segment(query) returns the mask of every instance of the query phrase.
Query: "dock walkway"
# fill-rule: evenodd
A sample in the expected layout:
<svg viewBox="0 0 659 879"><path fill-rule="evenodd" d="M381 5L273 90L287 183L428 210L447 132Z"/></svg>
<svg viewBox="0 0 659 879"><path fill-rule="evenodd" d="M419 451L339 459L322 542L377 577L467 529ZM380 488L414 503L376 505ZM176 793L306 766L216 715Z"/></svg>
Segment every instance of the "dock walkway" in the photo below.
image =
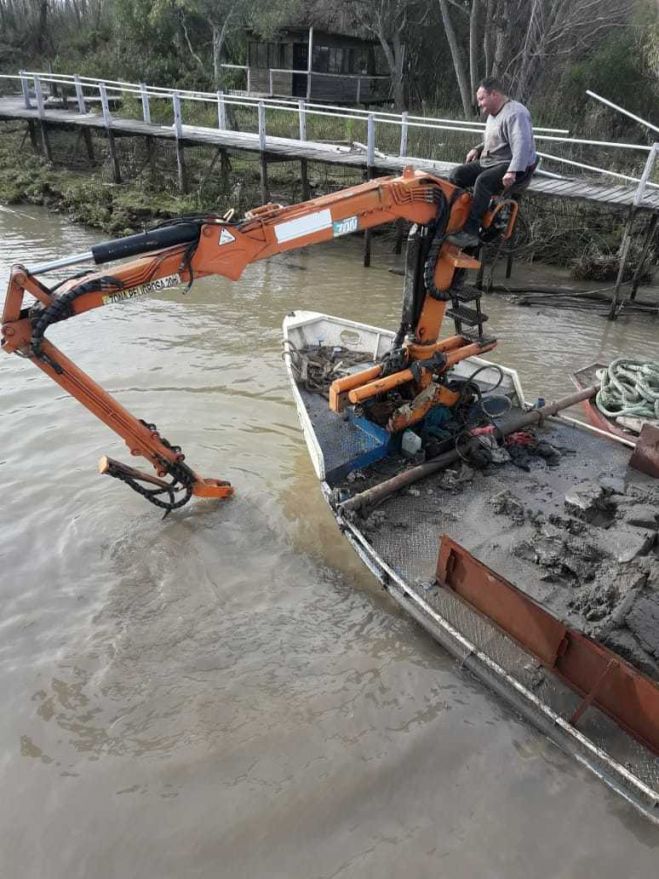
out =
<svg viewBox="0 0 659 879"><path fill-rule="evenodd" d="M266 135L263 131L256 133L181 124L163 125L96 111L81 113L77 109L49 108L44 100L42 108L27 108L21 95L0 96L0 121L22 120L55 126L77 127L88 130L112 131L113 135L147 137L177 142L181 147L192 145L207 145L230 150L258 153L265 160L309 161L381 172L399 172L407 165L446 177L457 163L406 155L387 155L373 150L371 156L365 148ZM619 208L637 208L659 214L659 189L646 188L638 199L638 184L615 184L595 182L589 179L548 177L536 173L529 187L531 192L550 197L586 201Z"/></svg>
<svg viewBox="0 0 659 879"><path fill-rule="evenodd" d="M122 181L116 138L143 137L149 148L155 139L175 143L179 190L187 191L185 147L210 146L222 157L221 174L229 170L229 152L255 153L259 158L262 202L269 202L268 164L274 162L299 162L303 201L310 198L308 162L358 169L369 179L381 173L399 173L408 165L446 178L457 163L411 154L408 145L414 137L414 149L437 150L440 130L443 137L458 137L461 146L482 140L484 123L473 120L442 119L346 107L335 107L286 98L188 91L87 77L21 71L18 75L0 74L0 122L26 121L34 149L39 149L37 131L47 160L52 158L48 129L58 128L77 129L84 137L90 159L95 158L91 131L102 132L107 142L115 184ZM651 253L659 221L659 184L652 180L659 149L659 143L618 143L570 137L568 130L534 127L539 157L551 167L577 169L582 176L564 176L542 167L535 172L528 191L547 198L577 201L626 212L618 275L612 295L610 318L620 312L620 291L638 214L647 216L639 261L632 280L630 299L635 298L642 267ZM350 130L365 131L365 143L352 142L337 143L316 141L307 137L307 120L316 117L333 117ZM640 178L582 162L582 150L593 148L596 156L610 155L609 164L615 166L620 155L640 154L645 160ZM196 103L216 108L217 127L185 124L182 110ZM142 119L119 115L128 102L142 109ZM579 160L554 153L554 146L578 149ZM277 116L278 136L267 133L266 116ZM160 119L169 118L171 123L152 122L151 105L158 103ZM376 128L387 144L389 153L376 149ZM364 265L370 264L370 232L366 232ZM238 114L255 131L236 131ZM397 155L390 153L398 131L400 138ZM513 253L509 253L506 277L510 276ZM282 128L300 136L281 136ZM638 119L654 132L659 129ZM546 142L553 153L542 151Z"/></svg>

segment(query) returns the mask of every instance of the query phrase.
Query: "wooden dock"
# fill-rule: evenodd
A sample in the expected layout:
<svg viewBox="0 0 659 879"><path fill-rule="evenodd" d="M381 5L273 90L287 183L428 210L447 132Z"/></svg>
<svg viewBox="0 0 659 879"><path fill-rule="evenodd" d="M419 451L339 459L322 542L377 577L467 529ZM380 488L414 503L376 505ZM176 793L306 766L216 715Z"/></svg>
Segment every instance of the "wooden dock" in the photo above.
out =
<svg viewBox="0 0 659 879"><path fill-rule="evenodd" d="M119 136L144 138L150 151L153 140L170 141L175 145L179 190L187 191L185 147L202 146L214 147L221 158L222 173L227 173L229 152L255 153L259 157L262 201L269 202L268 164L274 162L299 162L303 201L310 198L308 162L354 168L370 179L383 173L399 173L408 165L446 178L458 163L408 155L408 132L413 128L429 129L434 137L439 131L482 139L482 123L466 120L436 119L377 111L327 107L299 100L186 91L78 76L22 72L18 75L0 75L0 86L21 89L21 93L0 95L0 122L26 121L33 148L42 151L48 160L52 160L49 130L60 128L81 131L90 159L94 157L92 130L102 133L107 142L115 184L122 182L116 140ZM616 317L622 307L620 292L637 216L642 212L647 218L639 264L631 284L630 300L635 298L642 267L651 251L659 220L659 187L649 181L659 152L659 145L626 144L571 138L565 129L536 129L536 140L647 153L645 167L640 178L598 168L564 157L545 154L543 158L587 171L591 177L566 177L539 169L530 183L529 192L550 198L578 201L626 212L626 222L620 249L619 270L611 300L610 318ZM319 143L306 137L306 119L313 114L366 123L366 144ZM184 124L181 103L196 102L217 105L217 128ZM266 111L290 112L299 132L299 138L267 135ZM238 131L228 126L228 104L257 111L257 131ZM400 147L397 155L387 154L375 148L376 126L388 125L400 127ZM167 102L172 123L167 125L151 122L150 101ZM119 115L125 97L142 101L142 120ZM364 265L370 264L370 232L365 233ZM512 253L508 255L506 278L510 276ZM601 182L603 177L617 178L621 183ZM601 176L599 180L592 180L593 171ZM489 286L493 278L490 264Z"/></svg>
<svg viewBox="0 0 659 879"><path fill-rule="evenodd" d="M78 128L89 131L96 130L118 136L148 137L175 142L181 147L204 145L230 150L257 153L265 162L282 160L316 162L333 165L354 167L363 171L399 173L407 165L446 177L457 163L433 160L420 157L376 154L369 158L366 149L297 139L269 136L257 133L194 126L182 124L162 125L112 114L110 122L103 114L92 111L83 114L74 109L50 109L46 104L40 112L38 108L26 109L22 95L0 97L0 120L9 121L24 120L29 123L57 127ZM613 185L575 178L556 179L535 174L528 191L544 196L583 201L619 208L632 208L659 213L659 189L645 189L640 200L636 201L638 187L634 185Z"/></svg>

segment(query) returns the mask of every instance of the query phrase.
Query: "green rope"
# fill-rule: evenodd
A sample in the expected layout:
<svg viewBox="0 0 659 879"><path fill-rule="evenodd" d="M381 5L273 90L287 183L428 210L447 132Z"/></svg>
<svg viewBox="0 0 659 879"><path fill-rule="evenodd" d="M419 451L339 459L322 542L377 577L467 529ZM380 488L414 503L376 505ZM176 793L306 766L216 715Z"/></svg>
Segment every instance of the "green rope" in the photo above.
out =
<svg viewBox="0 0 659 879"><path fill-rule="evenodd" d="M659 420L659 361L645 361L637 359L617 358L607 368L597 371L597 377L601 383L601 388L596 397L596 403L599 410L608 417L613 418L620 416L634 416L640 418Z"/></svg>

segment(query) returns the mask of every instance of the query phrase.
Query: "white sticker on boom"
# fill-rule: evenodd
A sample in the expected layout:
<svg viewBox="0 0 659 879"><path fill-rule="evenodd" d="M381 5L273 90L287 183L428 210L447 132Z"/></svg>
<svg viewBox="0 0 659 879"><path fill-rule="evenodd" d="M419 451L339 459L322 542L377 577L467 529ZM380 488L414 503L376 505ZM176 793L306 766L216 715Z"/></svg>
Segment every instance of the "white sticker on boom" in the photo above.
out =
<svg viewBox="0 0 659 879"><path fill-rule="evenodd" d="M181 284L181 278L179 274L172 274L136 287L120 290L106 295L102 297L103 304L107 305L150 294L168 290Z"/></svg>
<svg viewBox="0 0 659 879"><path fill-rule="evenodd" d="M219 241L220 246L233 243L235 241L235 237L226 229L222 229L220 234Z"/></svg>
<svg viewBox="0 0 659 879"><path fill-rule="evenodd" d="M283 243L291 240L309 235L316 232L332 228L332 219L330 210L326 209L303 217L278 224L274 228L276 238L279 243Z"/></svg>

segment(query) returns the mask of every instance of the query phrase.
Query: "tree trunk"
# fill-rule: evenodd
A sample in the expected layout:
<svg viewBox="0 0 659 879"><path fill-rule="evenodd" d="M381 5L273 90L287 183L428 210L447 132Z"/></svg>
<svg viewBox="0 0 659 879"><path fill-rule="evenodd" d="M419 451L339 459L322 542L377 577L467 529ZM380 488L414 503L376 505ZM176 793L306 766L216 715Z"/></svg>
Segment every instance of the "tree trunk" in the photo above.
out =
<svg viewBox="0 0 659 879"><path fill-rule="evenodd" d="M458 84L465 117L472 116L472 109L471 98L465 69L464 60L461 53L449 13L447 0L439 0L440 9L447 39L451 54L454 70Z"/></svg>
<svg viewBox="0 0 659 879"><path fill-rule="evenodd" d="M406 108L404 73L404 47L401 43L400 32L395 32L391 45L381 36L379 36L380 42L387 61L390 72L395 109L400 112Z"/></svg>
<svg viewBox="0 0 659 879"><path fill-rule="evenodd" d="M500 5L498 12L493 22L495 30L495 47L492 65L491 75L496 77L501 75L503 70L506 57L508 24L508 11L504 3Z"/></svg>
<svg viewBox="0 0 659 879"><path fill-rule="evenodd" d="M470 96L474 96L477 89L479 79L478 66L478 29L480 6L480 0L472 0L470 14L469 42L470 90Z"/></svg>
<svg viewBox="0 0 659 879"><path fill-rule="evenodd" d="M493 6L494 0L487 0L485 20L483 32L483 51L485 66L484 76L491 76L493 56Z"/></svg>
<svg viewBox="0 0 659 879"><path fill-rule="evenodd" d="M229 22L233 12L229 12L220 27L216 22L211 21L212 35L213 76L215 88L221 87L222 77L221 56L225 41Z"/></svg>
<svg viewBox="0 0 659 879"><path fill-rule="evenodd" d="M38 51L42 54L45 51L48 34L48 13L49 9L48 4L48 0L40 0L39 5L39 13L37 35L37 40L36 42Z"/></svg>

